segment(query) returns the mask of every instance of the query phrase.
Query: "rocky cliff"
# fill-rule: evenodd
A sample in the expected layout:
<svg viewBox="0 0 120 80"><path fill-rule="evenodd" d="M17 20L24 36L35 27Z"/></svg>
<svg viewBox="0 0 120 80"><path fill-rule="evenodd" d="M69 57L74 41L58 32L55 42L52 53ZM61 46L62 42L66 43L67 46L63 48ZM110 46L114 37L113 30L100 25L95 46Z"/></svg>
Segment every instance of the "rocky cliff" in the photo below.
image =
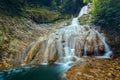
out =
<svg viewBox="0 0 120 80"><path fill-rule="evenodd" d="M49 24L50 23L46 24L37 24L30 19L29 19L22 17L12 17L3 15L1 16L0 17L0 69L8 68L11 67L20 65L24 58L26 54L25 54L27 50L27 49L31 48L29 46L33 44L39 37L43 37L43 36L47 35L52 32L57 28L58 28L58 24L60 28L61 25L64 25L65 22L59 21L59 23Z"/></svg>

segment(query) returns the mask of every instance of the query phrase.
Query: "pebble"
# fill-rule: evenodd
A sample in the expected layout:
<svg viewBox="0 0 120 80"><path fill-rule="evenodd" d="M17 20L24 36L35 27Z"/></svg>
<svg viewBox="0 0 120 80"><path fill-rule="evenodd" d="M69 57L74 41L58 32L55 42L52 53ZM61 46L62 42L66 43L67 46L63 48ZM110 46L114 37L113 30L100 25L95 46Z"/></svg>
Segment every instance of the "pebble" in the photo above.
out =
<svg viewBox="0 0 120 80"><path fill-rule="evenodd" d="M82 74L83 73L79 72L75 75L79 76L82 75Z"/></svg>
<svg viewBox="0 0 120 80"><path fill-rule="evenodd" d="M110 68L110 70L113 70L113 68Z"/></svg>
<svg viewBox="0 0 120 80"><path fill-rule="evenodd" d="M113 74L109 73L106 75L110 76Z"/></svg>
<svg viewBox="0 0 120 80"><path fill-rule="evenodd" d="M116 70L120 70L120 67L117 67Z"/></svg>

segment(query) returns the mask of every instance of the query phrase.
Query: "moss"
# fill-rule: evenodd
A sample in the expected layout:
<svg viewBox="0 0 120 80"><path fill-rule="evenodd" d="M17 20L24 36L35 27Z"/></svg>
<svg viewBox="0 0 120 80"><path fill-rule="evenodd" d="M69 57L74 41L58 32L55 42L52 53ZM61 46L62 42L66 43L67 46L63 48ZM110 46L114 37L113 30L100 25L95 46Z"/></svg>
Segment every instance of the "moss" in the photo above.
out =
<svg viewBox="0 0 120 80"><path fill-rule="evenodd" d="M0 44L4 43L3 42L3 36L0 36Z"/></svg>
<svg viewBox="0 0 120 80"><path fill-rule="evenodd" d="M0 50L5 51L6 51L9 45L8 42L9 44L9 39L5 36L0 36Z"/></svg>
<svg viewBox="0 0 120 80"><path fill-rule="evenodd" d="M4 27L4 29L5 33L9 33L10 32L8 27Z"/></svg>
<svg viewBox="0 0 120 80"><path fill-rule="evenodd" d="M83 15L83 16L79 18L79 21L80 25L90 24L91 20L90 16L91 17L90 15Z"/></svg>
<svg viewBox="0 0 120 80"><path fill-rule="evenodd" d="M53 22L59 18L60 16L60 14L56 12L45 9L30 9L32 10L28 10L30 16L32 20L38 23L46 23Z"/></svg>
<svg viewBox="0 0 120 80"><path fill-rule="evenodd" d="M89 28L85 26L85 30L88 31L89 29Z"/></svg>
<svg viewBox="0 0 120 80"><path fill-rule="evenodd" d="M14 47L18 44L18 40L16 39L12 40L10 43L10 47L9 45L10 48Z"/></svg>
<svg viewBox="0 0 120 80"><path fill-rule="evenodd" d="M16 53L17 52L16 47L18 46L19 42L17 39L15 39L11 41L9 45L9 53Z"/></svg>
<svg viewBox="0 0 120 80"><path fill-rule="evenodd" d="M0 35L2 35L4 33L10 33L9 27L7 26L3 26L6 25L7 25L7 23L1 22L2 24L1 29L0 27L1 32L0 30ZM3 23L4 23L4 24L3 25Z"/></svg>
<svg viewBox="0 0 120 80"><path fill-rule="evenodd" d="M2 35L2 31L0 31L0 35Z"/></svg>
<svg viewBox="0 0 120 80"><path fill-rule="evenodd" d="M8 37L4 36L4 40L5 42L9 42L9 41Z"/></svg>

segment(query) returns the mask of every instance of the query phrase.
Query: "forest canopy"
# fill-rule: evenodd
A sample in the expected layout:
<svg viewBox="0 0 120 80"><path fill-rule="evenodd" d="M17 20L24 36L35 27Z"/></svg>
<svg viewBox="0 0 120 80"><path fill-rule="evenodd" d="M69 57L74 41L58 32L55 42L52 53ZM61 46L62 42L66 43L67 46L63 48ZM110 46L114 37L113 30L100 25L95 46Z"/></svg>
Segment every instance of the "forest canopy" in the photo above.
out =
<svg viewBox="0 0 120 80"><path fill-rule="evenodd" d="M109 26L113 26L120 27L120 1L118 0L46 0L48 1L44 0L0 0L0 12L4 14L12 16L19 15L26 15L26 10L35 9L40 9L38 8L47 9L54 11L63 15L67 14L68 15L78 15L79 12L82 6L83 6L89 2L92 2L92 6L93 5L91 14L93 19L93 23L97 24L95 25Z"/></svg>
<svg viewBox="0 0 120 80"><path fill-rule="evenodd" d="M120 0L84 0L84 3L92 2L92 12L93 22L98 25L105 26L111 26L120 27Z"/></svg>
<svg viewBox="0 0 120 80"><path fill-rule="evenodd" d="M8 15L8 14L11 15L20 15L21 13L22 12L26 10L26 9L35 8L39 8L43 7L41 8L46 8L51 10L55 10L63 14L76 14L80 9L83 5L83 4L82 0L70 0L72 1L68 0L46 0L48 1L44 0L0 0L0 11L3 12Z"/></svg>

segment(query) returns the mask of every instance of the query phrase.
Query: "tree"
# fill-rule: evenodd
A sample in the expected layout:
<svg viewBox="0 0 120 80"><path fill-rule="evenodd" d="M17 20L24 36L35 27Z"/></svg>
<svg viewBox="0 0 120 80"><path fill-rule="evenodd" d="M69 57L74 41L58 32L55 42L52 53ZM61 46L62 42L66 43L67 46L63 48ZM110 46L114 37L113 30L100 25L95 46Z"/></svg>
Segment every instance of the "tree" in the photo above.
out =
<svg viewBox="0 0 120 80"><path fill-rule="evenodd" d="M84 3L88 3L92 1L93 0L83 0Z"/></svg>
<svg viewBox="0 0 120 80"><path fill-rule="evenodd" d="M77 14L77 16L79 12L81 7L84 5L82 1L83 0L74 0L68 1L70 0L65 0L64 4L63 5L63 13L69 14L74 15L72 14Z"/></svg>
<svg viewBox="0 0 120 80"><path fill-rule="evenodd" d="M92 5L93 3L92 7L93 5L92 10L92 14L94 21L94 23L99 25L106 26L119 26L120 28L120 4L119 0L103 0L105 1L101 0L92 0Z"/></svg>
<svg viewBox="0 0 120 80"><path fill-rule="evenodd" d="M22 11L22 0L0 0L0 11L5 14L10 15L20 15Z"/></svg>

